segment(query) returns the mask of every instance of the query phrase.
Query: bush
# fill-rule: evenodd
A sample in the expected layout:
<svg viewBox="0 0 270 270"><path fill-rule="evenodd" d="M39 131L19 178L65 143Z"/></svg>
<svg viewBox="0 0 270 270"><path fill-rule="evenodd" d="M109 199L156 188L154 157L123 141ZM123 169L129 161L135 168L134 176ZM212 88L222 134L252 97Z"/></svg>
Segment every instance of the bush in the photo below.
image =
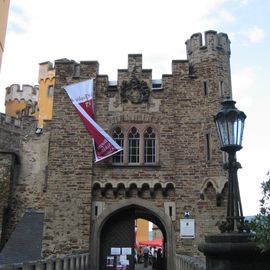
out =
<svg viewBox="0 0 270 270"><path fill-rule="evenodd" d="M251 223L251 228L254 233L254 240L257 244L258 247L263 251L270 250L270 170L267 174L268 179L261 184L263 196L261 200L260 201L260 212L259 214L255 216Z"/></svg>

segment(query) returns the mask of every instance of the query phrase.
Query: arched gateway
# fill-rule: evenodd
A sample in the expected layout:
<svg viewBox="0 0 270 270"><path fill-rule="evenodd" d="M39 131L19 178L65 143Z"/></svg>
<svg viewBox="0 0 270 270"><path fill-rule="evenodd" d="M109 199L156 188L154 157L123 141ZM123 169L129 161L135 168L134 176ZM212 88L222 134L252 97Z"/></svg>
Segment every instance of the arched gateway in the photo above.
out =
<svg viewBox="0 0 270 270"><path fill-rule="evenodd" d="M101 264L106 260L106 243L114 243L110 240L116 237L115 231L121 231L121 233L125 239L124 243L134 243L134 239L130 233L130 232L134 231L134 226L132 227L135 218L144 218L158 225L163 234L164 240L164 269L171 270L175 270L175 263L173 254L175 254L175 239L172 227L172 223L170 217L163 211L150 202L142 199L134 198L130 199L125 199L122 201L111 205L106 208L95 221L92 226L92 232L90 242L90 269L103 269Z"/></svg>

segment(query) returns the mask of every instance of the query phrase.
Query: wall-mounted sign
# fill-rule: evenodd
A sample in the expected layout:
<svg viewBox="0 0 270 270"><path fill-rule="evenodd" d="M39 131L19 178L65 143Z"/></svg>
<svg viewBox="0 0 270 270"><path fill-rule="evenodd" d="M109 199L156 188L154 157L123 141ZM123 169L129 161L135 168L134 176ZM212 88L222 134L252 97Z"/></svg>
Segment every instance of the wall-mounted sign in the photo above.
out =
<svg viewBox="0 0 270 270"><path fill-rule="evenodd" d="M195 220L193 219L180 219L180 237L183 238L195 238Z"/></svg>
<svg viewBox="0 0 270 270"><path fill-rule="evenodd" d="M132 248L122 248L122 255L132 255Z"/></svg>
<svg viewBox="0 0 270 270"><path fill-rule="evenodd" d="M114 265L114 256L107 256L107 261L106 266L109 267L113 267Z"/></svg>
<svg viewBox="0 0 270 270"><path fill-rule="evenodd" d="M112 247L111 250L111 255L120 255L121 253L121 248L116 247Z"/></svg>

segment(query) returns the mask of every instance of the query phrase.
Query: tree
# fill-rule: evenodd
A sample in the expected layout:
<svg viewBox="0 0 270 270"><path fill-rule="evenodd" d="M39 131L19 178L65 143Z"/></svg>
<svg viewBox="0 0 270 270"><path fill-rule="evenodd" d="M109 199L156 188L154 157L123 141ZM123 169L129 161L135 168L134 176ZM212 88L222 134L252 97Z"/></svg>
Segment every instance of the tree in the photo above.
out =
<svg viewBox="0 0 270 270"><path fill-rule="evenodd" d="M263 251L270 250L270 170L267 174L268 179L261 184L262 192L263 195L261 200L260 201L260 212L259 214L255 216L254 220L252 220L251 224L251 228L254 233L254 240L257 244L258 247Z"/></svg>

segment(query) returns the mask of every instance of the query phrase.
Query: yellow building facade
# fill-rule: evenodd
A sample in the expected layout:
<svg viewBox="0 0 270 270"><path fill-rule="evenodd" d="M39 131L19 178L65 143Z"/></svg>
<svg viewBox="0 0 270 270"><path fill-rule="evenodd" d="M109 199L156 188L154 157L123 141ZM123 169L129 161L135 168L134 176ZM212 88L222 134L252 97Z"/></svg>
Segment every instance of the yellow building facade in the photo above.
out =
<svg viewBox="0 0 270 270"><path fill-rule="evenodd" d="M140 241L144 241L149 240L149 221L144 219L138 219L136 220L137 230L137 240Z"/></svg>
<svg viewBox="0 0 270 270"><path fill-rule="evenodd" d="M39 85L38 111L37 117L38 121L38 126L43 128L44 120L50 120L52 119L53 99L54 88L55 78L55 69L53 68L53 64L50 62L44 62L39 64L39 75L38 79Z"/></svg>
<svg viewBox="0 0 270 270"><path fill-rule="evenodd" d="M7 25L8 15L10 0L0 0L0 69L1 71L2 56L3 56L5 40Z"/></svg>

